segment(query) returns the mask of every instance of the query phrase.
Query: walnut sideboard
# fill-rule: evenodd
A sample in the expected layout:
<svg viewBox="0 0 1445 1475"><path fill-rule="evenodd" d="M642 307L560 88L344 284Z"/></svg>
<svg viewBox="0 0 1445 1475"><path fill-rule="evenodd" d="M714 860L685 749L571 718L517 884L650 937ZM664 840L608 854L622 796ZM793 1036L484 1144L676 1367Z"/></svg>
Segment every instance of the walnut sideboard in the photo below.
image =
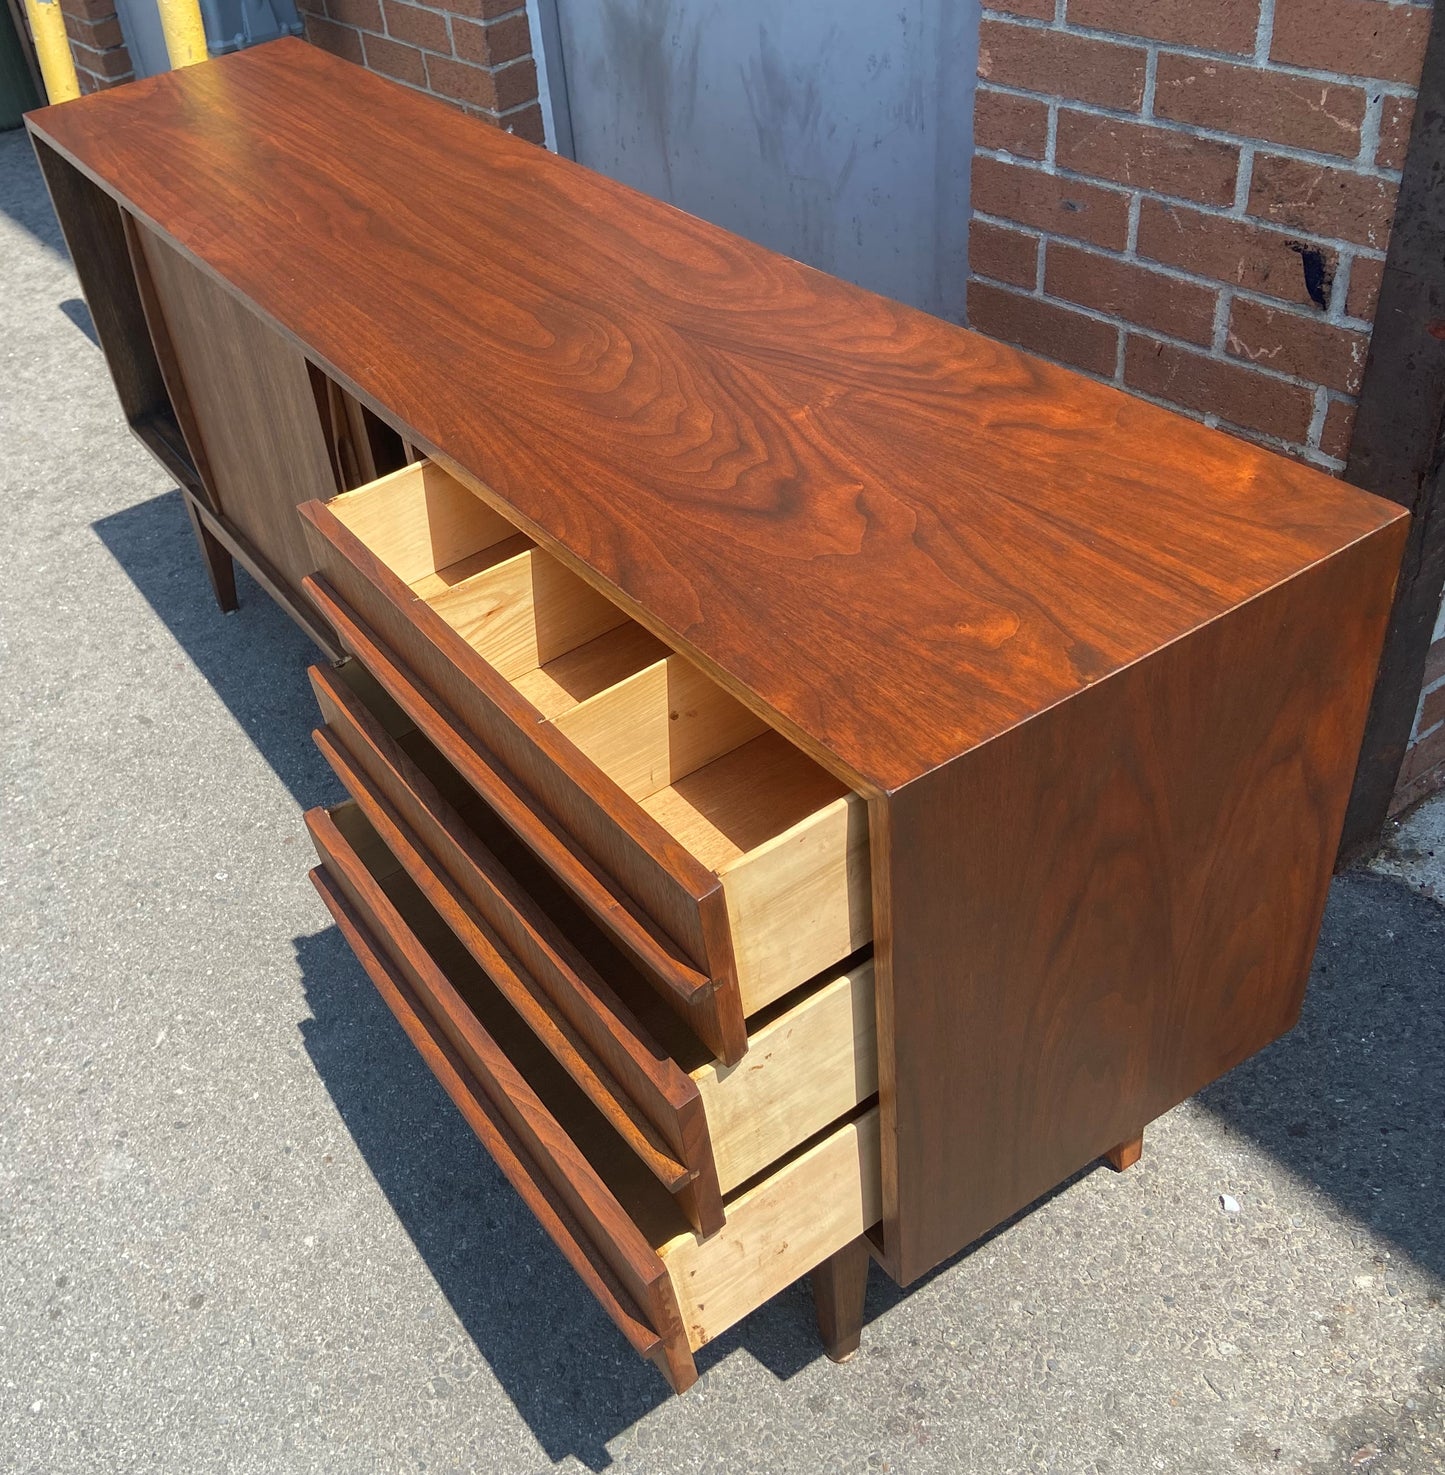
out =
<svg viewBox="0 0 1445 1475"><path fill-rule="evenodd" d="M351 800L306 816L321 862L312 877L357 956L469 1123L621 1332L681 1390L695 1379L695 1350L796 1278L812 1272L824 1342L835 1356L857 1347L869 1258L907 1284L1102 1155L1127 1167L1147 1123L1289 1029L1300 1010L1405 532L1400 510L1300 465L777 256L306 46L288 40L31 114L29 126L127 418L179 483L218 600L233 608L235 558L315 637L319 744Z"/></svg>

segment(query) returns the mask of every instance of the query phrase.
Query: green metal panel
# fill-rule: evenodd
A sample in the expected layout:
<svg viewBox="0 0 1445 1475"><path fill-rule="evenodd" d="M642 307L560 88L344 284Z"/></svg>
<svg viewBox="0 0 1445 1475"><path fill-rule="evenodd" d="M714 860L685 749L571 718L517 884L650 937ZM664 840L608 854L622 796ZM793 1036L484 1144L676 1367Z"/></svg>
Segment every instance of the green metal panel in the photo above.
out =
<svg viewBox="0 0 1445 1475"><path fill-rule="evenodd" d="M23 112L38 106L41 100L36 93L9 7L0 3L0 130L12 129L20 125Z"/></svg>

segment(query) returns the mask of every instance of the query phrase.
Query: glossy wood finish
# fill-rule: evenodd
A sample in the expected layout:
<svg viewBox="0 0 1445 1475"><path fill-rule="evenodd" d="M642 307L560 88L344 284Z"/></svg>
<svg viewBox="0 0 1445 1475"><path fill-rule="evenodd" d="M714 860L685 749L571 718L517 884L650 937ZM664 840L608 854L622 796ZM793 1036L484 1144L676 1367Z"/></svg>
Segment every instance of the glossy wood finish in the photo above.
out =
<svg viewBox="0 0 1445 1475"><path fill-rule="evenodd" d="M785 259L290 39L31 116L29 126L300 343L350 392L481 483L525 530L622 599L623 606L865 790L894 790L1380 526L1392 512L1313 471Z"/></svg>
<svg viewBox="0 0 1445 1475"><path fill-rule="evenodd" d="M1403 528L1359 544L1139 664L906 790L889 806L894 980L922 978L939 957L951 959L947 989L879 992L883 1100L896 1099L900 1133L884 1140L887 1263L907 1280L970 1242L1289 1029L1298 1017L1319 928ZM1028 907L1016 925L998 925L1023 899Z"/></svg>

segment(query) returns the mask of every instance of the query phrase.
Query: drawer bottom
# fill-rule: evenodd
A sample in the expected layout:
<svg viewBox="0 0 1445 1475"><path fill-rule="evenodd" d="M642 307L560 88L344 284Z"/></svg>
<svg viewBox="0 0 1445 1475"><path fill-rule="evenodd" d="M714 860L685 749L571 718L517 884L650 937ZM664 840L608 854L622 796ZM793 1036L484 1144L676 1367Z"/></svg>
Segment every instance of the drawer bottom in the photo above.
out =
<svg viewBox="0 0 1445 1475"><path fill-rule="evenodd" d="M878 1108L867 1105L725 1199L723 1228L706 1237L696 1233L572 1079L562 1071L437 915L353 803L306 816L322 865L312 873L318 890L369 976L480 1139L602 1306L638 1352L654 1361L679 1392L696 1379L692 1353L882 1219Z"/></svg>

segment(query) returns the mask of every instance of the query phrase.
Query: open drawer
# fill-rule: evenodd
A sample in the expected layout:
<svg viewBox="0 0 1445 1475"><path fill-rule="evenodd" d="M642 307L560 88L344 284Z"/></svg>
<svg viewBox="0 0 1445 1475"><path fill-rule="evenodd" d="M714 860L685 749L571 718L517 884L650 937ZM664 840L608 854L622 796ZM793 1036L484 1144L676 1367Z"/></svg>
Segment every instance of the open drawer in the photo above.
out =
<svg viewBox="0 0 1445 1475"><path fill-rule="evenodd" d="M372 980L474 1130L607 1313L639 1352L653 1359L679 1392L695 1379L693 1352L873 1226L882 1217L877 1106L862 1109L726 1200L724 1227L706 1239L689 1228L671 1197L619 1141L610 1124L541 1044L436 914L354 804L310 812L306 819L322 863L313 875L317 888Z"/></svg>
<svg viewBox="0 0 1445 1475"><path fill-rule="evenodd" d="M326 725L314 735L318 746L370 823L428 901L628 1146L675 1198L692 1227L709 1234L722 1225L722 1196L875 1093L877 1066L871 957L831 971L749 1020L748 1053L737 1067L726 1066L669 1011L631 963L455 771L357 661L340 670L311 669L311 678Z"/></svg>
<svg viewBox="0 0 1445 1475"><path fill-rule="evenodd" d="M302 507L321 574L307 588L342 640L403 704L383 668L394 669L462 723L723 993L708 1042L724 1060L738 1058L742 1020L867 944L872 934L866 807L856 795L545 551L535 546L475 494L433 465L420 463L334 499Z"/></svg>

